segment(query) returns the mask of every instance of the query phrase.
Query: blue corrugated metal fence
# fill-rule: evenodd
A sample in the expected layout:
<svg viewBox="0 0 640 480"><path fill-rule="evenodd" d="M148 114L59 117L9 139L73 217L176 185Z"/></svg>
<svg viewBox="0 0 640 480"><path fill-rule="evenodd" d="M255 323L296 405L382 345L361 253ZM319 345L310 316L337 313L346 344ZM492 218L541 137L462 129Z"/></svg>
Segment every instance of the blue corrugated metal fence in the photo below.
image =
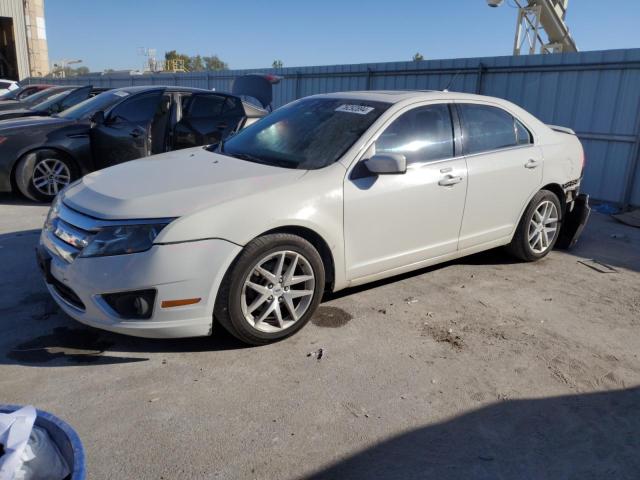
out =
<svg viewBox="0 0 640 480"><path fill-rule="evenodd" d="M235 70L135 76L123 75L91 75L62 80L45 80L57 83L84 84L117 88L134 85L177 85L229 91L234 78L249 73L274 73L285 77L274 89L274 107L280 106L301 97L317 93L356 90L393 89L443 89L450 84L450 90L483 94L504 98L522 106L545 122L574 128L585 146L587 161L583 189L595 199L620 205L627 204L640 205L640 49L629 49L550 55L511 57L495 57L407 62L342 65L273 69ZM29 79L34 82L43 80Z"/></svg>

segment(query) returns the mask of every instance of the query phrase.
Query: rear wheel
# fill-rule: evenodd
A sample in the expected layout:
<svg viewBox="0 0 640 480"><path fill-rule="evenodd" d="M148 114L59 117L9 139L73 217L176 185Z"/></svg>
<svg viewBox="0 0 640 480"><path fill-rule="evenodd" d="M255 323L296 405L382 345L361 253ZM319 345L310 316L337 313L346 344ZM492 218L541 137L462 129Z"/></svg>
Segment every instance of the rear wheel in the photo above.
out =
<svg viewBox="0 0 640 480"><path fill-rule="evenodd" d="M316 310L324 292L325 274L321 257L315 248L303 238L289 234L270 234L256 239L248 244L226 274L219 292L214 313L218 321L232 334L244 342L254 345L261 345L276 341L294 334L306 324Z"/></svg>
<svg viewBox="0 0 640 480"><path fill-rule="evenodd" d="M533 198L522 217L512 241L507 248L512 255L524 261L533 261L543 258L552 250L558 238L562 220L562 212L560 202L556 195L552 191L541 190Z"/></svg>
<svg viewBox="0 0 640 480"><path fill-rule="evenodd" d="M52 150L43 150L30 153L21 158L16 168L16 184L21 193L29 199L40 202L50 202L64 188L78 177L78 170L73 162L60 153Z"/></svg>

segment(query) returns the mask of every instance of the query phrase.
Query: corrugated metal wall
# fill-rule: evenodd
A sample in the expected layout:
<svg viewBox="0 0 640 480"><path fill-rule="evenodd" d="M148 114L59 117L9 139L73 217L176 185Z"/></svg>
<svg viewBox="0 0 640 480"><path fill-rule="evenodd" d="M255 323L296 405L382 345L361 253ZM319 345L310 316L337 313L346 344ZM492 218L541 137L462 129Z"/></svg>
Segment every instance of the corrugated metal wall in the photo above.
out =
<svg viewBox="0 0 640 480"><path fill-rule="evenodd" d="M18 69L20 80L29 76L29 64L28 57L27 40L23 5L21 0L0 0L0 17L9 17L13 19L14 38L15 38Z"/></svg>
<svg viewBox="0 0 640 480"><path fill-rule="evenodd" d="M451 83L450 90L483 94L504 98L520 105L546 122L575 129L585 146L587 162L583 189L595 199L614 203L640 205L640 170L638 166L640 151L640 49L629 49L565 54L512 57L496 57L407 62L323 66L275 69L235 70L178 74L160 74L140 76L90 76L58 81L66 83L90 83L96 86L122 87L132 85L181 85L229 91L234 77L250 73L274 73L285 77L275 88L275 107L298 98L316 93L353 90L390 89L443 89Z"/></svg>

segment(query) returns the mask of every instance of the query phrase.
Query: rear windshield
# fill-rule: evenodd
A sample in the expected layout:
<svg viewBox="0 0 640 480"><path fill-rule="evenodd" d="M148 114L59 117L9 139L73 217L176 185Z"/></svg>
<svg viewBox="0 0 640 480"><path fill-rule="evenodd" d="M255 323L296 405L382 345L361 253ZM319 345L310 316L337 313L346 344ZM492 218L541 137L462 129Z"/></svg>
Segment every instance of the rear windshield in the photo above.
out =
<svg viewBox="0 0 640 480"><path fill-rule="evenodd" d="M278 166L300 169L319 169L336 162L391 105L383 102L328 98L308 98L293 103L279 109L247 128L241 131L218 147L221 153L246 160Z"/></svg>

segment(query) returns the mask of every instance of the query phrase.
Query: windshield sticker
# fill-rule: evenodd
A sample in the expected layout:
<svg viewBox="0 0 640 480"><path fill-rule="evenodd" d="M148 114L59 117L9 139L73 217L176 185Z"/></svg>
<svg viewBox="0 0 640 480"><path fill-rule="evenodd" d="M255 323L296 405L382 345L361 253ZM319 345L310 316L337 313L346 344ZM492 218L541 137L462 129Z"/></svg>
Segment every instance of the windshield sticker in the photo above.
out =
<svg viewBox="0 0 640 480"><path fill-rule="evenodd" d="M129 93L125 91L115 91L114 94L115 95L122 97L125 97L129 95Z"/></svg>
<svg viewBox="0 0 640 480"><path fill-rule="evenodd" d="M344 104L340 106L334 111L340 112L344 112L357 114L362 115L366 115L375 109L373 107L360 105Z"/></svg>

